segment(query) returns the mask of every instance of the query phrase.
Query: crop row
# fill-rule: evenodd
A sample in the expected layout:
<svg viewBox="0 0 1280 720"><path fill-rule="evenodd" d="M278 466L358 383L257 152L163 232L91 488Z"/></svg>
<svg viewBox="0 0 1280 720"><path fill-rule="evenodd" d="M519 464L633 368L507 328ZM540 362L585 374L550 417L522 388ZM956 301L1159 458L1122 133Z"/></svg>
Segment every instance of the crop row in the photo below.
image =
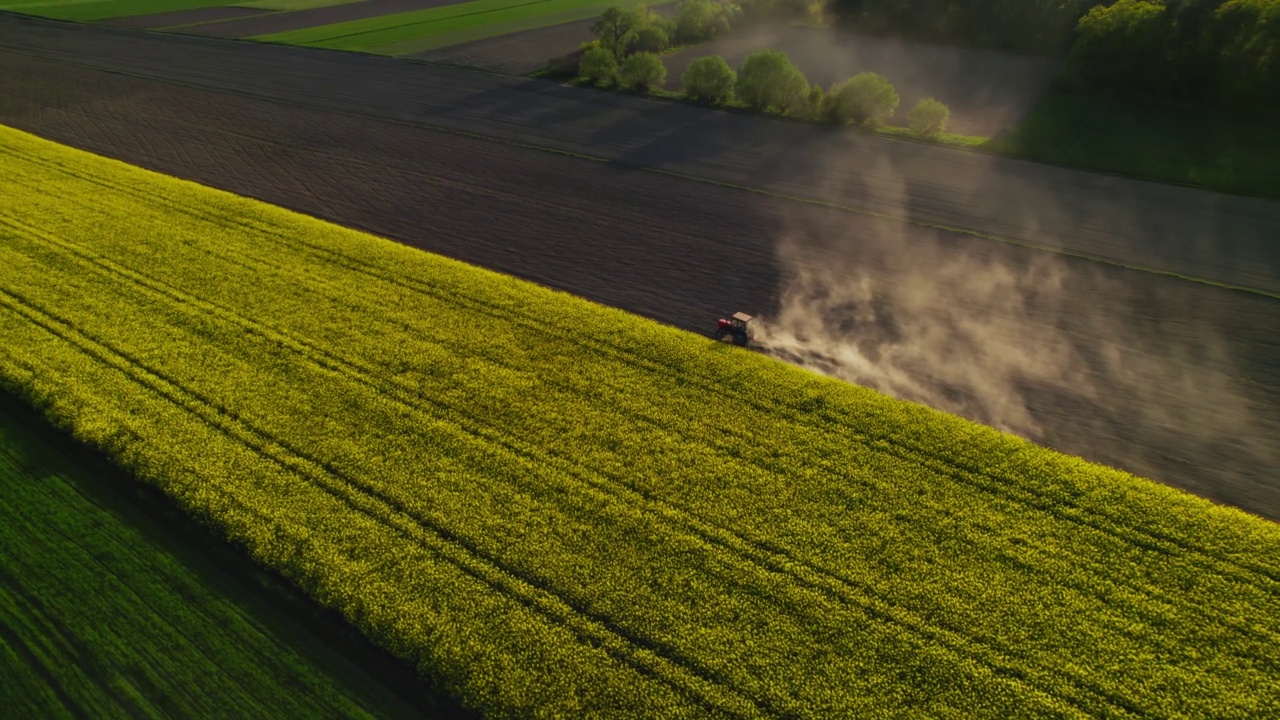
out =
<svg viewBox="0 0 1280 720"><path fill-rule="evenodd" d="M467 702L501 714L573 712L756 716L823 716L910 711L988 715L1255 714L1277 696L1280 532L1270 523L964 422L550 291L271 208L5 132L5 201L0 207L0 332L5 380L240 540L385 645L444 671Z"/></svg>

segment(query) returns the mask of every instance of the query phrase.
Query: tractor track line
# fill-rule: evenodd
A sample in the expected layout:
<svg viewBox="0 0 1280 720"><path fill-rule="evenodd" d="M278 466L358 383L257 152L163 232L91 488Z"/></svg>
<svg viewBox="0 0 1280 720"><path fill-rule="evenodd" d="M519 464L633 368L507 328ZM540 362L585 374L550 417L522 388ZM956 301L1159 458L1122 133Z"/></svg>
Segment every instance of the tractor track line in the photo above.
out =
<svg viewBox="0 0 1280 720"><path fill-rule="evenodd" d="M1005 659L1000 649L982 641L968 638L958 629L914 617L915 611L878 596L873 589L788 552L771 549L662 501L649 497L619 482L622 488L581 477L571 460L551 454L565 466L560 468L587 489L606 494L636 512L652 511L685 527L668 527L682 534L692 534L711 547L727 552L730 557L761 570L785 575L804 588L841 603L858 605L869 617L903 627L909 634L940 642L952 652L979 661L997 676L1030 685L1047 698L1069 699L1028 680L1025 669ZM121 267L111 268L112 260L82 259L110 277L122 277L175 303L204 305L234 324L274 341L285 338L287 347L326 370L354 380L404 408L454 426L479 439L502 446L515 455L535 462L540 459L534 451L523 449L498 435L458 422L456 414L478 422L466 412L443 401L429 399L404 388L395 396L374 379L374 374L351 361L282 330L245 317L216 303L189 295L167 283ZM1131 703L1068 674L1062 679L1130 713L1141 714ZM413 404L413 398L445 410L445 415L433 413ZM995 661L964 647L974 643L999 658ZM314 355L320 355L343 370L318 362ZM1042 668L1052 675L1061 675L1060 671ZM801 566L804 573L789 568L793 565ZM783 556L773 559L768 552Z"/></svg>
<svg viewBox="0 0 1280 720"><path fill-rule="evenodd" d="M333 468L331 464L308 455L238 417L236 413L170 379L158 371L78 329L74 325L11 290L0 287L0 304L91 358L122 373L245 448L454 567L542 617L553 625L572 632L583 644L599 649L640 674L653 678L710 709L744 717L760 715L753 701L732 697L737 691L665 654L663 647L645 639L633 637L610 620L576 607L546 587L521 575L435 522L417 515L396 499ZM701 682L729 693L737 709L723 708L697 686ZM695 681L670 677L687 672ZM409 525L394 520L404 517Z"/></svg>
<svg viewBox="0 0 1280 720"><path fill-rule="evenodd" d="M940 458L910 442L887 435L868 434L849 438L893 454L900 459L921 464L945 475L969 479L970 484L991 494L1093 529L1126 542L1166 553L1168 544L1209 560L1209 569L1221 562L1216 572L1231 577L1233 570L1258 575L1272 582L1280 582L1280 569L1243 564L1146 528L1131 525L1107 513L1067 503L1061 498L1024 487L1015 497L1000 490L1013 486L1005 478L994 472L958 461ZM271 227L237 218L234 222L242 227L274 238L284 244L299 247L361 274L442 300L439 290L420 280L403 276L285 234ZM513 315L569 341L617 357L625 357L630 364L688 382L690 376L686 370L671 367L651 358L641 356L606 340L598 340L568 332L517 310L492 306L470 297L466 302L488 308L480 311L498 319ZM35 159L48 167L54 167L71 176L140 197L139 193L101 178L88 178L57 164ZM788 406L798 420L819 431L834 430L846 435L849 425L833 418L825 418L819 423L800 421L805 415ZM164 204L181 212L211 221L224 222L228 220L165 200ZM743 396L745 401L762 411L773 412L777 408ZM699 387L711 391L711 382L699 376ZM148 196L151 203L162 199Z"/></svg>

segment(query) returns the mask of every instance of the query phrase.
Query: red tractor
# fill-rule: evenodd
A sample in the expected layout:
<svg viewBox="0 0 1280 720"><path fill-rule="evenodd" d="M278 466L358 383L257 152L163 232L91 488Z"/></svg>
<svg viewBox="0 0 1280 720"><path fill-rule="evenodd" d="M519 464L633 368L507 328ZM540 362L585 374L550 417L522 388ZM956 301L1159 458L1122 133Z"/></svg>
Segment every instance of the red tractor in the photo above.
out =
<svg viewBox="0 0 1280 720"><path fill-rule="evenodd" d="M715 336L716 340L730 341L740 346L747 347L754 339L754 333L750 323L753 317L742 312L738 312L728 319L720 318Z"/></svg>

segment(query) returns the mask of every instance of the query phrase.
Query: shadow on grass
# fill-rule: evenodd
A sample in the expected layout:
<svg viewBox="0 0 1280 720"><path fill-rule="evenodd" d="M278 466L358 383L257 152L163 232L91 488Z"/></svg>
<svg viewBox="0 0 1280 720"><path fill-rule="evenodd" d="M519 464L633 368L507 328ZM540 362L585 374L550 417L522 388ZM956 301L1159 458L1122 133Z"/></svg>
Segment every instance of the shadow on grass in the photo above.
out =
<svg viewBox="0 0 1280 720"><path fill-rule="evenodd" d="M435 685L435 678L421 678L413 667L367 640L337 612L325 609L300 592L284 578L257 565L243 549L236 547L186 513L162 491L118 469L107 456L82 444L52 425L35 409L6 390L0 389L0 421L21 441L14 447L25 453L19 463L59 469L61 478L87 499L133 529L153 545L164 548L212 593L227 598L279 641L308 657L366 697L383 699L376 711L383 716L467 720L479 717L467 711ZM160 691L152 701L164 701Z"/></svg>
<svg viewBox="0 0 1280 720"><path fill-rule="evenodd" d="M1171 183L1190 185L1223 192L1280 199L1280 117L1274 114L1233 112L1206 107L1181 105L1140 105L1117 100L1054 92L1045 96L1017 129L989 143L986 149L999 153Z"/></svg>

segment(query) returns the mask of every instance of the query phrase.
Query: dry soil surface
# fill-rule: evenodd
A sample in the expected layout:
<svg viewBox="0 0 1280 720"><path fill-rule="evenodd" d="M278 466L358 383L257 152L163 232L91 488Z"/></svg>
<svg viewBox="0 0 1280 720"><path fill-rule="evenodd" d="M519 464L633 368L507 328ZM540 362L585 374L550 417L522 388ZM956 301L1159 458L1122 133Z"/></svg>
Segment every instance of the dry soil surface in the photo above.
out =
<svg viewBox="0 0 1280 720"><path fill-rule="evenodd" d="M364 0L360 1L296 11L278 12L240 19L215 22L181 28L182 33L224 38L244 38L285 32L343 22L431 8L452 4L464 0Z"/></svg>
<svg viewBox="0 0 1280 720"><path fill-rule="evenodd" d="M597 19L590 19L519 32L420 53L415 56L422 59L497 70L509 73L523 75L542 69L554 58L566 55L578 49L582 43L595 39L590 29Z"/></svg>
<svg viewBox="0 0 1280 720"><path fill-rule="evenodd" d="M1028 240L1275 290L1280 284L1273 242L1280 227L1280 204L1094 175L1041 165L865 137L502 76L341 53L64 24L0 16L0 121L72 145L370 231L705 333L718 314L744 308L772 318L779 335L808 334L799 355L810 365L842 359L835 372L1020 431L1047 444L1280 520L1280 300L866 215L794 198L812 198L1011 234Z"/></svg>
<svg viewBox="0 0 1280 720"><path fill-rule="evenodd" d="M544 27L456 45L420 53L415 56L422 59L474 67L486 68L519 75L524 75L545 68L550 60L563 57L579 49L582 43L596 39L590 29L598 18L584 20ZM669 17L675 15L677 3L667 2L662 4L652 3L648 7L657 14Z"/></svg>
<svg viewBox="0 0 1280 720"><path fill-rule="evenodd" d="M1046 90L1060 68L1058 60L858 35L829 28L760 25L663 57L668 70L668 89L679 89L681 75L692 60L707 55L722 55L735 70L750 52L767 49L784 51L812 83L827 88L860 72L876 72L890 79L900 95L900 105L893 122L904 125L906 114L920 98L932 96L951 107L949 131L968 135L993 136L1016 127Z"/></svg>

